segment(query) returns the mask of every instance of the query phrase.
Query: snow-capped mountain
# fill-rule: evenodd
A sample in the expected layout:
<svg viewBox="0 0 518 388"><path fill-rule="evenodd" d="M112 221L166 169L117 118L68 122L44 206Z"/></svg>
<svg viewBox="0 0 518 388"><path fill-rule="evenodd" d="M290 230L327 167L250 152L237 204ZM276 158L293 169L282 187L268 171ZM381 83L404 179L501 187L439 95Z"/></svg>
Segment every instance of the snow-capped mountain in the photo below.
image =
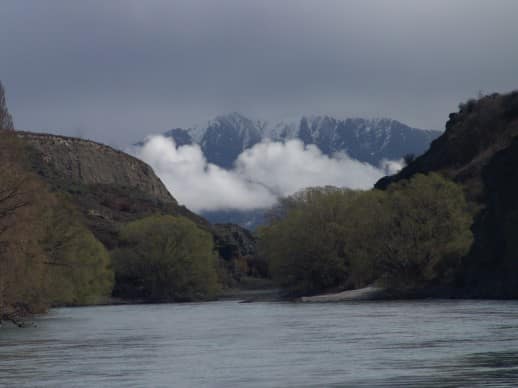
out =
<svg viewBox="0 0 518 388"><path fill-rule="evenodd" d="M209 122L208 126L190 129L173 129L164 134L173 138L178 146L189 144L199 144L209 162L224 168L230 168L241 152L264 140L285 141L298 138L306 144L315 144L324 153L328 155L344 151L352 158L378 166L383 159L399 159L408 153L421 154L427 149L432 140L440 135L440 131L412 128L398 121L384 118L380 119L349 118L339 119L328 116L315 116L303 117L297 122L285 122L270 124L264 121L255 121L237 113L220 116Z"/></svg>

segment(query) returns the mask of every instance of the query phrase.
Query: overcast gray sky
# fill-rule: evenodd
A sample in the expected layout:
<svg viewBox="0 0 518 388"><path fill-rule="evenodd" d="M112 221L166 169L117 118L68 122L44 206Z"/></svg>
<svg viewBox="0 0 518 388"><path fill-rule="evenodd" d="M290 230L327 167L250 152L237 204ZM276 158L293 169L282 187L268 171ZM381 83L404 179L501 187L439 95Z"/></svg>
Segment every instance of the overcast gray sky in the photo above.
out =
<svg viewBox="0 0 518 388"><path fill-rule="evenodd" d="M236 0L102 0L82 1L60 0L3 0L0 9L0 78L6 87L9 106L18 129L41 130L86 137L116 145L123 146L150 133L156 133L175 127L202 124L217 114L234 111L257 118L275 120L307 114L326 113L342 116L388 116L418 127L442 129L448 113L456 109L458 103L480 92L504 92L518 87L518 1L512 0Z"/></svg>

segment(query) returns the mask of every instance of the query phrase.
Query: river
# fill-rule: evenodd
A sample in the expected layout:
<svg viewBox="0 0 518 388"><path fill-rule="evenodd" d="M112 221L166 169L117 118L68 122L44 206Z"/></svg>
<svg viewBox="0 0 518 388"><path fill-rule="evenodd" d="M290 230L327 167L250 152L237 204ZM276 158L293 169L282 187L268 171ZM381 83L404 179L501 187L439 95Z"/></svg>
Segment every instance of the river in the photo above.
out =
<svg viewBox="0 0 518 388"><path fill-rule="evenodd" d="M49 314L35 319L36 326L22 329L4 326L0 331L0 386L4 387L295 387L404 386L435 387L518 386L518 301L411 301L309 304L285 303L239 303L234 300L208 303L110 306L53 309Z"/></svg>

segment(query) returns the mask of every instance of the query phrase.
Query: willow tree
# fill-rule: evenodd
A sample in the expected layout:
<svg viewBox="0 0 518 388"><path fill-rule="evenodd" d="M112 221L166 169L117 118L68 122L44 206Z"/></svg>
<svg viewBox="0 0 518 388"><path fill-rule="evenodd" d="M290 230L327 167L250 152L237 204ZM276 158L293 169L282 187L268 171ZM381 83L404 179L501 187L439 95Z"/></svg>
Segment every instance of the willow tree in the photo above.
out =
<svg viewBox="0 0 518 388"><path fill-rule="evenodd" d="M46 230L45 237L41 242L46 255L47 297L49 303L60 305L76 305L95 304L104 300L111 295L114 277L109 254L106 249L83 224L81 215L64 195L54 194L53 205L46 215Z"/></svg>
<svg viewBox="0 0 518 388"><path fill-rule="evenodd" d="M357 288L376 282L398 289L412 289L438 285L451 284L463 258L470 248L473 238L471 230L472 218L462 187L436 174L417 175L410 180L391 185L387 191L372 190L363 192L313 190L306 195L292 200L272 219L272 223L260 231L259 251L269 262L271 273L281 286L295 293L308 293L343 288Z"/></svg>
<svg viewBox="0 0 518 388"><path fill-rule="evenodd" d="M348 254L356 273L380 278L386 286L401 289L410 289L436 285L451 284L463 258L468 252L473 241L473 236L470 228L473 221L462 187L436 174L424 175L418 174L411 179L392 184L387 191L361 198L351 209L350 216L351 224L348 235Z"/></svg>
<svg viewBox="0 0 518 388"><path fill-rule="evenodd" d="M284 288L294 294L312 293L328 289L346 287L349 276L348 266L345 249L347 238L344 228L347 224L348 212L352 203L360 193L348 190L330 189L318 189L314 188L299 193L281 202L281 208L277 209L270 225L259 230L259 254L268 260L270 271L274 279Z"/></svg>
<svg viewBox="0 0 518 388"><path fill-rule="evenodd" d="M219 290L218 278L216 270L216 257L214 251L212 235L201 229L191 221L185 218L166 215L148 217L128 223L121 228L120 235L125 245L112 253L116 279L115 295L122 297L135 297L153 300L168 300L179 301L200 300L213 298Z"/></svg>

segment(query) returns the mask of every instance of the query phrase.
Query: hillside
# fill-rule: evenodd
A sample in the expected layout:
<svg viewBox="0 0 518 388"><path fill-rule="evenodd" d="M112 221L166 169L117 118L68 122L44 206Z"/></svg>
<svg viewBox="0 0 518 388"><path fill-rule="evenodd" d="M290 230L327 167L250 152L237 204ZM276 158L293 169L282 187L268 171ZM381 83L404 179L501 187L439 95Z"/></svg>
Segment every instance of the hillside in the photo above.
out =
<svg viewBox="0 0 518 388"><path fill-rule="evenodd" d="M255 242L253 236L235 225L212 226L207 220L193 213L184 206L180 206L167 190L161 181L147 164L125 153L92 141L62 136L24 132L17 133L27 143L33 170L48 183L53 190L64 194L76 205L83 215L86 224L100 241L109 249L115 248L119 243L118 231L121 225L154 214L168 214L186 217L213 235L215 243L221 258L227 262L226 267L233 271L233 261L250 254L249 249L244 247L254 246Z"/></svg>
<svg viewBox="0 0 518 388"><path fill-rule="evenodd" d="M127 222L156 213L182 215L201 225L209 225L206 221L178 204L149 166L143 162L131 156L107 146L87 140L39 133L18 132L19 136L29 145L31 164L35 172L48 182L53 190L66 193L81 211L89 227L100 241L110 248L116 245L117 223Z"/></svg>
<svg viewBox="0 0 518 388"><path fill-rule="evenodd" d="M338 119L328 116L315 116L303 117L298 121L291 122L269 123L265 121L255 121L237 113L220 116L210 121L206 127L187 129L176 128L164 134L175 139L176 145L199 144L209 162L224 168L231 168L240 153L264 140L283 141L298 138L306 144L315 144L326 155L344 151L352 158L378 166L383 159L400 159L407 154L420 154L426 150L432 140L440 135L440 131L424 130L410 127L398 121L390 119L368 119L358 118Z"/></svg>
<svg viewBox="0 0 518 388"><path fill-rule="evenodd" d="M463 185L468 197L479 209L472 228L475 238L470 254L464 259L462 272L459 276L459 285L470 290L470 296L499 297L518 297L518 270L516 237L518 228L518 91L504 95L492 94L460 105L457 113L450 114L445 133L433 142L429 150L395 175L381 179L375 186L380 189L385 189L391 184L411 177L418 173L438 172Z"/></svg>
<svg viewBox="0 0 518 388"><path fill-rule="evenodd" d="M129 155L105 145L88 140L54 135L25 132L18 132L19 136L34 147L42 162L38 167L40 175L50 179L58 179L69 183L95 185L112 184L137 190L149 196L166 203L176 203L161 181L147 164Z"/></svg>
<svg viewBox="0 0 518 388"><path fill-rule="evenodd" d="M483 196L485 192L481 185L482 171L490 162L496 153L509 147L514 138L518 133L516 106L518 102L518 92L505 95L494 94L484 97L477 101L471 100L459 106L459 111L450 114L445 133L431 143L429 150L415 160L396 175L381 179L375 186L382 189L392 182L408 178L417 173L426 173L432 171L441 172L456 181L465 183L469 190L469 194L473 196Z"/></svg>

